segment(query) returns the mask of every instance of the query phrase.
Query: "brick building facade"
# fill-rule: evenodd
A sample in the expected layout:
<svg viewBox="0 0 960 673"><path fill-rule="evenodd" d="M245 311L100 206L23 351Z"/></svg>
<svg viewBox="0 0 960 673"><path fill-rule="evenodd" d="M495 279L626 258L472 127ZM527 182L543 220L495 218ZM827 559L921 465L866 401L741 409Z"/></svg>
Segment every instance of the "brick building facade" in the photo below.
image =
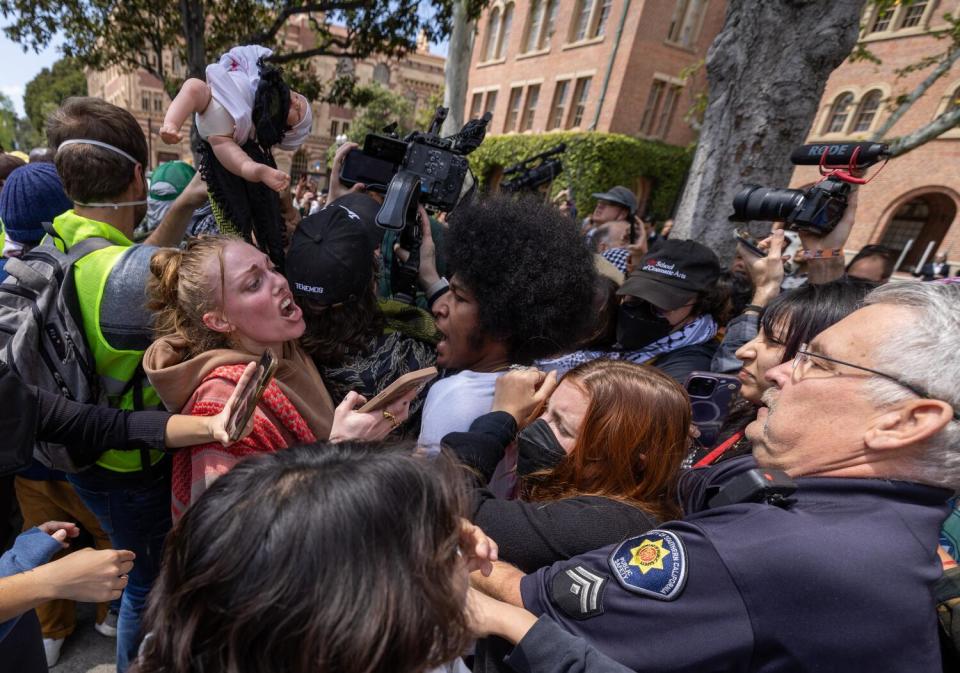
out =
<svg viewBox="0 0 960 673"><path fill-rule="evenodd" d="M433 94L439 93L443 88L445 57L429 53L429 44L421 39L416 50L397 60L373 56L360 60L327 56L312 58L312 64L321 82L332 81L338 72L353 72L361 85L376 81L411 100L414 116ZM102 71L87 71L88 95L100 97L131 112L139 121L148 140L151 168L162 162L181 158L189 161L191 156L187 136L188 124L183 125L184 141L178 146L167 146L159 137L159 128L171 99L164 91L159 79L143 70L127 71L115 67ZM327 149L334 143L337 136L348 131L355 112L349 108L314 101L312 105L313 127L310 136L297 152L273 151L278 167L291 173L294 180L304 171L321 178L321 187L325 185ZM315 40L305 19L291 22L285 29L284 40L290 49L313 48ZM185 77L186 69L174 53L164 53L165 67L176 76Z"/></svg>
<svg viewBox="0 0 960 673"><path fill-rule="evenodd" d="M891 99L910 92L931 72L932 66L897 79L896 70L946 50L948 40L938 40L930 32L945 28L944 13L960 13L960 2L953 0L916 1L908 5L897 5L881 13L869 6L863 19L863 42L883 63L845 61L830 77L807 142L868 139L892 111ZM884 244L902 252L909 240L914 242L905 256L901 271L911 271L930 247L929 260L938 252L948 252L954 262L960 261L960 225L955 224L960 201L960 128L955 128L888 163L873 181L861 188L856 223L848 244L848 254L867 244ZM960 66L956 65L914 104L889 132L888 137L902 136L920 128L960 101ZM818 179L816 168L799 167L795 170L792 187L806 186Z"/></svg>
<svg viewBox="0 0 960 673"><path fill-rule="evenodd" d="M695 76L684 78L685 69L694 70L723 24L726 2L720 0L495 0L480 16L469 76L466 105L468 116L475 117L488 110L494 115L488 133L541 132L563 129L597 130L665 141L670 144L685 145L696 139L693 131L684 118L693 105L697 94L704 91L702 68Z"/></svg>

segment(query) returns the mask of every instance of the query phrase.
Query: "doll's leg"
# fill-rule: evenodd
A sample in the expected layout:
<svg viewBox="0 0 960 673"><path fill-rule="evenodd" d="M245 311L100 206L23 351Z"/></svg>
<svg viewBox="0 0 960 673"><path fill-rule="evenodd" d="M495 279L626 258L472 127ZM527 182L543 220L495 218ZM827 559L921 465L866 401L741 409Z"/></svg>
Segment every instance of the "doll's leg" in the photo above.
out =
<svg viewBox="0 0 960 673"><path fill-rule="evenodd" d="M252 160L230 136L210 136L208 140L216 157L228 171L243 178L249 182L262 182L275 191L281 192L289 186L289 176L283 172Z"/></svg>
<svg viewBox="0 0 960 673"><path fill-rule="evenodd" d="M166 113L160 132L161 138L168 144L174 144L179 143L181 139L180 128L191 113L202 113L210 102L211 94L210 88L204 81L194 78L190 78L185 81L177 95L173 100Z"/></svg>

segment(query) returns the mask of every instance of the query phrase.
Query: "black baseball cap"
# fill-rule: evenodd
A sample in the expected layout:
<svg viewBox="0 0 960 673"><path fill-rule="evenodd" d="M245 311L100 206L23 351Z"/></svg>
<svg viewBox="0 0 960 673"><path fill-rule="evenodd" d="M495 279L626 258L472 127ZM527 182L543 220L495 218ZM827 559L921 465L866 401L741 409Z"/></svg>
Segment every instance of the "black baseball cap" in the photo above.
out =
<svg viewBox="0 0 960 673"><path fill-rule="evenodd" d="M695 241L666 239L654 251L644 256L638 268L627 278L616 294L632 296L646 301L663 310L672 310L683 306L716 284L721 270L719 260L712 250Z"/></svg>
<svg viewBox="0 0 960 673"><path fill-rule="evenodd" d="M606 201L620 205L628 209L630 217L636 214L637 206L637 199L633 192L624 186L616 186L606 192L602 193L593 193L592 197L598 200Z"/></svg>
<svg viewBox="0 0 960 673"><path fill-rule="evenodd" d="M374 218L379 207L377 203L364 194L349 194L328 205L316 213L303 219L295 231L285 261L285 273L294 296L313 300L327 306L356 300L371 287L374 271L373 256L384 231L375 225Z"/></svg>

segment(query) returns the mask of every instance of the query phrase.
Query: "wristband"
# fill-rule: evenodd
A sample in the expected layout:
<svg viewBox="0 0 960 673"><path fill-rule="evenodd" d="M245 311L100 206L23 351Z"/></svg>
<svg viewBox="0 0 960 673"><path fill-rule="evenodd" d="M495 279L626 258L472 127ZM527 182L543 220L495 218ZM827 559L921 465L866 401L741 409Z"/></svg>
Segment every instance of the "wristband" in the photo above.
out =
<svg viewBox="0 0 960 673"><path fill-rule="evenodd" d="M755 312L758 314L762 314L764 310L764 307L754 304L747 304L742 311L742 313L751 312Z"/></svg>
<svg viewBox="0 0 960 673"><path fill-rule="evenodd" d="M438 280L433 283L427 288L425 293L427 297L432 297L450 285L447 279L441 276Z"/></svg>
<svg viewBox="0 0 960 673"><path fill-rule="evenodd" d="M824 259L837 257L842 258L844 257L844 251L840 248L835 249L822 249L810 250L804 249L800 251L799 255L801 259L805 260Z"/></svg>

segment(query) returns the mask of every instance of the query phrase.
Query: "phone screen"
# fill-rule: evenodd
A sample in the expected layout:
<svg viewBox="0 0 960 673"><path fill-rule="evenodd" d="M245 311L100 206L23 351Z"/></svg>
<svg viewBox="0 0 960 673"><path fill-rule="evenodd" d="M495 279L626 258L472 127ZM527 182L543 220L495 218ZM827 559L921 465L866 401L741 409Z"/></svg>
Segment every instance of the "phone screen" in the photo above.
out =
<svg viewBox="0 0 960 673"><path fill-rule="evenodd" d="M256 372L240 393L240 397L228 421L226 428L231 441L236 441L249 421L275 372L279 362L273 352L268 349L264 353L257 365Z"/></svg>

